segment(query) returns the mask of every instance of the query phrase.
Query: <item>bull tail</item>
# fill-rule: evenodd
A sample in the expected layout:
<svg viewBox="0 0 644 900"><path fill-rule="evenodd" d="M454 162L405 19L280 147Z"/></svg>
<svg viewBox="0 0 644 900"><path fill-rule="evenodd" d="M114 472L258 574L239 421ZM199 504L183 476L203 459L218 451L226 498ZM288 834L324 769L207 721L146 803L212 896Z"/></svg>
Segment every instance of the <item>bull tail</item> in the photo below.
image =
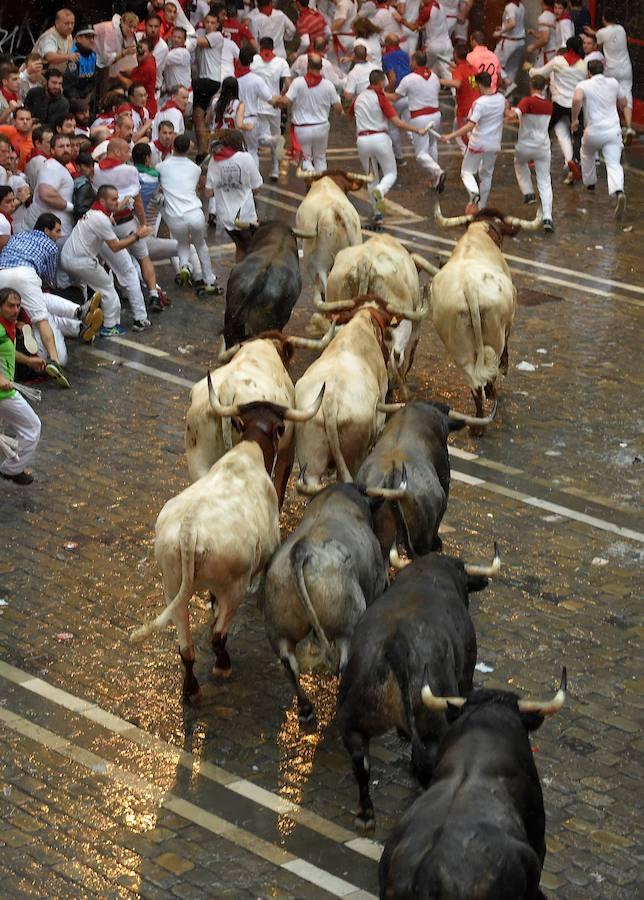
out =
<svg viewBox="0 0 644 900"><path fill-rule="evenodd" d="M464 294L468 305L475 342L476 358L474 369L474 380L478 386L483 386L495 380L498 374L500 360L493 347L484 345L480 309L480 286L474 278L466 277L466 282Z"/></svg>
<svg viewBox="0 0 644 900"><path fill-rule="evenodd" d="M352 483L353 479L345 460L341 449L337 423L338 410L337 397L329 397L329 399L323 401L323 419L325 431L330 450L334 461L337 473L343 482Z"/></svg>
<svg viewBox="0 0 644 900"><path fill-rule="evenodd" d="M130 636L130 641L137 643L146 640L151 634L164 628L170 621L174 612L183 604L187 604L192 596L194 589L195 557L197 535L190 522L183 522L180 529L180 548L182 575L182 580L178 592L171 602L167 605L165 610L154 619L146 622L135 630Z"/></svg>
<svg viewBox="0 0 644 900"><path fill-rule="evenodd" d="M407 725L407 732L410 738L412 747L412 759L422 759L425 753L425 747L417 729L414 711L414 704L411 694L411 687L409 679L409 662L411 650L407 638L397 630L388 640L385 645L384 652L385 657L391 668L399 688Z"/></svg>
<svg viewBox="0 0 644 900"><path fill-rule="evenodd" d="M335 660L333 651L326 635L322 627L309 595L304 574L304 566L310 558L310 550L306 542L302 540L295 544L290 553L290 562L295 575L298 596L305 610L311 626L326 658L327 662L332 671L335 667Z"/></svg>

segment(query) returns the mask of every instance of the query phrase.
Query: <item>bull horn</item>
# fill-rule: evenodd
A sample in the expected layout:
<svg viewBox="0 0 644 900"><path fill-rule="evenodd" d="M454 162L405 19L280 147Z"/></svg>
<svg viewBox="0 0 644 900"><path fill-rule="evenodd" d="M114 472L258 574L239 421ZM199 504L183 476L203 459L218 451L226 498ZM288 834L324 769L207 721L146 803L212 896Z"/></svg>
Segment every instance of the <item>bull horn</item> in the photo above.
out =
<svg viewBox="0 0 644 900"><path fill-rule="evenodd" d="M284 419L297 422L303 422L312 419L319 411L325 392L326 385L324 382L313 404L308 409L300 410L294 408L286 407L284 413Z"/></svg>
<svg viewBox="0 0 644 900"><path fill-rule="evenodd" d="M491 413L485 417L477 417L469 416L463 413L450 409L448 413L448 417L454 420L461 421L469 426L480 427L489 425L495 418L497 411L498 401L495 401Z"/></svg>
<svg viewBox="0 0 644 900"><path fill-rule="evenodd" d="M451 696L445 697L433 695L429 683L427 665L424 671L421 693L421 698L426 708L434 712L443 712L447 709L448 705L463 707L466 701L465 698L458 696Z"/></svg>
<svg viewBox="0 0 644 900"><path fill-rule="evenodd" d="M329 328L321 339L314 339L297 336L289 336L288 340L294 347L309 348L319 350L326 348L331 341L334 335L336 326L334 322L332 322Z"/></svg>
<svg viewBox="0 0 644 900"><path fill-rule="evenodd" d="M429 304L424 295L420 307L416 310L410 309L405 309L397 306L389 302L385 305L388 312L397 317L407 319L413 322L423 320L429 311Z"/></svg>
<svg viewBox="0 0 644 900"><path fill-rule="evenodd" d="M422 270L432 275L438 274L439 269L435 266L430 263L418 254L411 254L411 257L418 271Z"/></svg>
<svg viewBox="0 0 644 900"><path fill-rule="evenodd" d="M434 218L437 224L443 227L455 227L467 224L473 221L473 215L467 215L452 217L443 217L438 199L436 197L434 208Z"/></svg>
<svg viewBox="0 0 644 900"><path fill-rule="evenodd" d="M256 223L240 221L239 217L241 212L241 206L234 220L234 225L235 229L240 230L248 230Z"/></svg>
<svg viewBox="0 0 644 900"><path fill-rule="evenodd" d="M239 415L239 405L221 406L219 403L215 394L211 379L210 372L207 373L208 392L210 405L217 416L221 418L228 417L235 417Z"/></svg>
<svg viewBox="0 0 644 900"><path fill-rule="evenodd" d="M353 300L343 301L345 300L329 302L315 299L315 303L316 309L321 312L337 312L352 309L355 305Z"/></svg>
<svg viewBox="0 0 644 900"><path fill-rule="evenodd" d="M399 571L411 564L412 560L408 559L404 559L399 556L398 549L395 540L389 552L389 562L392 567Z"/></svg>
<svg viewBox="0 0 644 900"><path fill-rule="evenodd" d="M387 414L391 414L396 412L402 409L406 406L406 403L387 403L379 401L376 405L377 411L383 413Z"/></svg>
<svg viewBox="0 0 644 900"><path fill-rule="evenodd" d="M298 166L295 173L297 178L303 179L307 180L312 179L324 174L326 171L326 169L321 173L314 170L308 171L302 169L301 165Z"/></svg>
<svg viewBox="0 0 644 900"><path fill-rule="evenodd" d="M494 558L491 564L487 566L475 565L471 565L465 564L464 569L466 574L472 576L494 577L500 571L501 565L498 543L495 540L494 547Z"/></svg>
<svg viewBox="0 0 644 900"><path fill-rule="evenodd" d="M360 173L354 172L347 172L346 174L347 178L356 181L364 183L372 183L375 179L374 173L370 170L369 174Z"/></svg>
<svg viewBox="0 0 644 900"><path fill-rule="evenodd" d="M219 363L223 365L231 360L241 347L240 343L235 344L230 348L226 350L225 338L222 334L220 341L220 347L217 358Z"/></svg>
<svg viewBox="0 0 644 900"><path fill-rule="evenodd" d="M538 230L541 226L543 222L543 216L541 207L538 207L535 218L532 220L525 220L520 218L509 216L504 216L504 222L507 224L520 227L524 230Z"/></svg>
<svg viewBox="0 0 644 900"><path fill-rule="evenodd" d="M403 463L401 478L398 488L392 488L376 487L366 488L365 492L367 496L380 498L391 501L397 501L403 499L407 492L408 484L407 473L405 465Z"/></svg>
<svg viewBox="0 0 644 900"><path fill-rule="evenodd" d="M325 486L321 483L308 485L304 482L304 478L307 466L306 465L301 469L299 478L296 484L296 491L300 494L307 496L315 496L323 490Z"/></svg>
<svg viewBox="0 0 644 900"><path fill-rule="evenodd" d="M562 670L562 675L559 689L555 695L551 700L545 701L518 700L518 707L520 712L527 712L537 713L543 716L552 715L558 712L563 706L566 698L567 686L567 671L565 665Z"/></svg>

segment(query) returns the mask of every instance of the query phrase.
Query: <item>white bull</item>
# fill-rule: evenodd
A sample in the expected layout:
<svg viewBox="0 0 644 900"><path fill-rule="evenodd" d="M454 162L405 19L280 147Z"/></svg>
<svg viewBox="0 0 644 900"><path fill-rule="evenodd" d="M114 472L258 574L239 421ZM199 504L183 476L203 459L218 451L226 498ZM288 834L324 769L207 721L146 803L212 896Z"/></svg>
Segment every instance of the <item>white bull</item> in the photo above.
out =
<svg viewBox="0 0 644 900"><path fill-rule="evenodd" d="M435 276L431 285L431 307L434 326L448 353L462 369L475 401L477 416L483 416L484 395L496 398L495 381L499 374L508 374L508 340L516 310L516 292L509 268L500 249L504 235L514 235L521 228L533 230L541 226L540 210L533 222L503 215L495 210L482 210L474 215L443 218L437 202L435 213L437 222L447 227L465 224L469 227L456 245L447 263Z"/></svg>
<svg viewBox="0 0 644 900"><path fill-rule="evenodd" d="M326 295L328 276L337 255L342 249L363 243L359 214L346 195L350 192L359 190L365 182L373 180L373 176L339 170L320 174L298 170L297 175L308 182L308 191L296 212L296 230L298 234L311 236L303 240L304 265L313 283L314 301L321 301Z"/></svg>
<svg viewBox="0 0 644 900"><path fill-rule="evenodd" d="M338 253L327 283L326 302L316 302L317 309L325 314L353 306L353 299L359 295L372 294L378 296L399 321L390 331L388 366L392 384L399 383L407 396L405 379L411 365L420 333L420 323L429 310L419 281L419 268L434 274L437 270L421 257L410 253L399 241L387 234L378 234L359 246L347 248ZM313 318L320 327L326 321Z"/></svg>
<svg viewBox="0 0 644 900"><path fill-rule="evenodd" d="M379 298L367 297L357 298L357 304L370 303L360 306L348 315L348 322L336 335L329 345L298 381L295 388L296 405L308 404L308 398L315 398L324 383L326 388L323 404L315 417L296 426L296 453L302 474L296 488L302 493L315 494L322 488L321 479L325 473L335 470L339 480L350 482L374 443L384 424L385 416L378 408L378 403L384 401L388 387L385 337L392 315L372 301Z"/></svg>
<svg viewBox="0 0 644 900"><path fill-rule="evenodd" d="M215 399L220 406L241 405L257 401L265 401L288 407L296 405L294 387L287 368L295 347L322 349L330 343L333 333L332 327L323 340L317 341L296 337L286 337L277 331L269 337L255 339L219 352L219 362L223 364L210 374ZM193 482L206 475L214 463L233 447L239 439L229 417L220 418L210 402L207 377L193 385L190 396L191 403L186 416L185 443L189 475ZM284 434L280 437L274 480L281 507L294 456L293 422L286 420Z"/></svg>
<svg viewBox="0 0 644 900"><path fill-rule="evenodd" d="M188 603L196 591L208 590L213 608L211 638L216 657L215 673L228 677L231 672L230 658L225 647L230 621L249 589L254 577L262 575L280 541L278 498L270 476L278 451L278 442L286 421L302 421L316 414L322 401L323 391L308 411L259 403L223 408L217 402L212 386L208 384L211 402L218 416L235 418L244 438L212 466L208 473L165 504L156 522L155 556L162 573L166 609L154 619L135 630L129 639L140 642L173 620L178 632L180 655L185 668L183 688L184 700L198 699L200 688L194 673L195 651L190 629Z"/></svg>

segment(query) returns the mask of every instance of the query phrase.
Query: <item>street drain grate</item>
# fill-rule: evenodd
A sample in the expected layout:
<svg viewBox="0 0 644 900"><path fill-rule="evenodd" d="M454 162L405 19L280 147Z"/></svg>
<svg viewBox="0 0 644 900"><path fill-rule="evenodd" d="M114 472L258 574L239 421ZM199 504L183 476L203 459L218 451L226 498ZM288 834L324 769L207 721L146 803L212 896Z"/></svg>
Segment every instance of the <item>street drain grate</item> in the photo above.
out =
<svg viewBox="0 0 644 900"><path fill-rule="evenodd" d="M526 306L537 306L545 303L560 302L564 299L560 296L551 294L531 289L523 289L518 292L518 299L519 305Z"/></svg>

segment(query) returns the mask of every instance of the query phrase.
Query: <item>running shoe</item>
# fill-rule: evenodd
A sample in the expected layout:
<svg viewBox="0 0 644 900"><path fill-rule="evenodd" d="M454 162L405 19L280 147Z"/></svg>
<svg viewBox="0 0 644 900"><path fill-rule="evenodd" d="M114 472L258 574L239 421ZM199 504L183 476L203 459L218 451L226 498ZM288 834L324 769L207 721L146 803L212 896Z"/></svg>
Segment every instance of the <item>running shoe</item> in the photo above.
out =
<svg viewBox="0 0 644 900"><path fill-rule="evenodd" d="M100 308L102 300L102 296L101 292L95 292L90 299L78 307L76 314L76 318L77 318L84 322L98 309Z"/></svg>
<svg viewBox="0 0 644 900"><path fill-rule="evenodd" d="M116 324L112 326L107 326L103 325L100 329L99 334L100 337L114 337L123 335L127 333L125 328L119 324Z"/></svg>
<svg viewBox="0 0 644 900"><path fill-rule="evenodd" d="M379 188L375 188L372 193L372 197L375 204L376 208L382 217L385 211L385 203L383 194Z"/></svg>
<svg viewBox="0 0 644 900"><path fill-rule="evenodd" d="M70 384L59 363L48 358L45 368L45 373L57 383L61 388L70 388Z"/></svg>
<svg viewBox="0 0 644 900"><path fill-rule="evenodd" d="M103 311L97 307L94 311L88 314L83 318L79 335L82 341L86 343L92 343L103 324Z"/></svg>
<svg viewBox="0 0 644 900"><path fill-rule="evenodd" d="M24 347L27 353L31 355L36 355L38 352L38 345L35 339L31 325L25 324L22 328L21 332L23 340Z"/></svg>
<svg viewBox="0 0 644 900"><path fill-rule="evenodd" d="M137 332L143 331L152 326L152 322L146 318L142 320L134 320L132 326L132 331Z"/></svg>

